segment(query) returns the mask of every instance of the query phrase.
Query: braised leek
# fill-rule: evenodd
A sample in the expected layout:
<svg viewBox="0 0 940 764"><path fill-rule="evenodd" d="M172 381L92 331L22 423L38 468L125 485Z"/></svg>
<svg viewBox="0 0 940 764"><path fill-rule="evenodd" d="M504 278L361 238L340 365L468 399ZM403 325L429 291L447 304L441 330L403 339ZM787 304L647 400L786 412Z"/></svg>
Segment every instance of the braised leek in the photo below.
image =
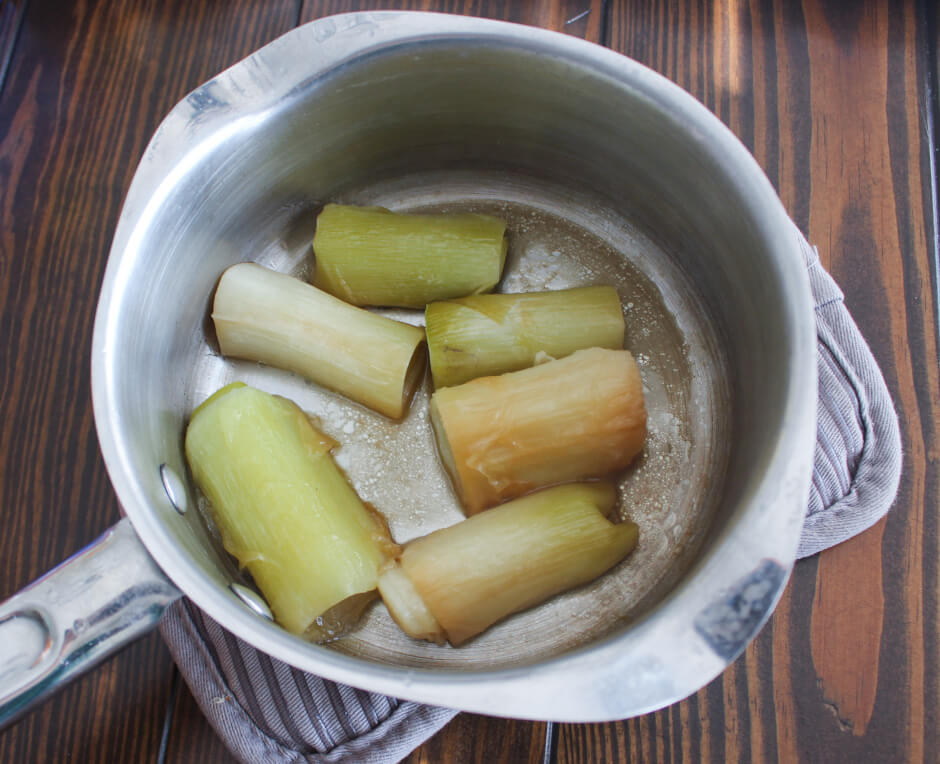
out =
<svg viewBox="0 0 940 764"><path fill-rule="evenodd" d="M556 594L591 581L625 558L636 547L639 528L632 522L611 523L607 518L616 503L616 491L611 483L584 483L559 486L539 491L408 543L396 563L390 564L380 576L379 586L383 599L398 624L412 637L437 641L442 631L453 646L458 646L506 616L538 604ZM427 616L419 619L414 613L426 611Z"/></svg>
<svg viewBox="0 0 940 764"><path fill-rule="evenodd" d="M628 465L642 449L646 434L646 415L642 384L636 362L628 351L592 348L534 367L494 377L482 377L458 386L438 389L431 398L430 413L441 457L468 515L546 485L607 475Z"/></svg>
<svg viewBox="0 0 940 764"><path fill-rule="evenodd" d="M242 263L226 269L217 287L212 316L223 355L258 361L297 373L394 419L402 418L424 370L423 330L352 306L304 282L254 264Z"/></svg>
<svg viewBox="0 0 940 764"><path fill-rule="evenodd" d="M620 299L615 289L609 285L533 293L480 295L432 303L426 309L426 330L431 370L435 387L454 386L478 377L505 373L533 366L541 357L562 358L577 350L592 347L623 348L625 328Z"/></svg>
<svg viewBox="0 0 940 764"><path fill-rule="evenodd" d="M313 244L315 259L314 285L352 304L422 308L432 301L491 291L500 279L506 255L505 223L494 217L470 213L445 215L397 214L380 207L361 207L327 204L318 216Z"/></svg>
<svg viewBox="0 0 940 764"><path fill-rule="evenodd" d="M235 382L217 392L194 411L185 436L185 452L194 479L210 503L213 520L220 531L225 549L249 572L271 608L277 622L292 633L318 636L317 619L343 609L339 605L376 588L379 568L398 551L383 520L365 506L331 457L335 442L315 429L305 414L293 402ZM361 608L362 597L358 597L355 608Z"/></svg>

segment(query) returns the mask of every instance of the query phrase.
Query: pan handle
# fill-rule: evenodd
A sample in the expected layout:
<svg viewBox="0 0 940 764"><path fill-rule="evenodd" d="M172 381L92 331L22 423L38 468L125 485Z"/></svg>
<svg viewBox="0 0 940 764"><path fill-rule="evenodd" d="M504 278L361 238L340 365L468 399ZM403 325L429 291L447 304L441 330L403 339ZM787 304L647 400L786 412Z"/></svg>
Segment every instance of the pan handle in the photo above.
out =
<svg viewBox="0 0 940 764"><path fill-rule="evenodd" d="M182 595L152 560L125 517L94 542L4 602L0 604L0 730L10 724L31 708L76 677L154 627L167 607Z"/></svg>

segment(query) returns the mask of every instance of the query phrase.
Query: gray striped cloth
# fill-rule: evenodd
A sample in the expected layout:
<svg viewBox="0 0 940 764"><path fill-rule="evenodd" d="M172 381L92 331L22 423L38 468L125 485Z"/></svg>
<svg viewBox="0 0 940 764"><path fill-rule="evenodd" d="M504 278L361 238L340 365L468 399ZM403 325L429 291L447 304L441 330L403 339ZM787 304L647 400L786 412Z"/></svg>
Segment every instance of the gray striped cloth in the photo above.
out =
<svg viewBox="0 0 940 764"><path fill-rule="evenodd" d="M160 630L183 676L206 717L236 758L243 762L363 764L397 762L444 726L457 712L366 692L304 673L249 646L216 623L185 598L175 603L161 621Z"/></svg>
<svg viewBox="0 0 940 764"><path fill-rule="evenodd" d="M207 718L237 759L246 762L302 763L349 762L364 764L398 761L444 726L457 712L403 701L333 683L299 671L252 648L222 628L185 599L175 604L163 619L160 629L189 687ZM900 475L901 445L897 418L880 370L843 303L843 293L820 265L817 254L798 231L816 302L819 385L818 428L813 479L798 556L805 557L840 542L868 528L887 512L895 497Z"/></svg>
<svg viewBox="0 0 940 764"><path fill-rule="evenodd" d="M806 557L839 543L867 529L885 515L894 501L900 480L902 451L898 419L882 374L869 348L844 304L844 295L820 263L816 250L797 232L807 267L815 302L817 330L818 404L814 471L798 556Z"/></svg>

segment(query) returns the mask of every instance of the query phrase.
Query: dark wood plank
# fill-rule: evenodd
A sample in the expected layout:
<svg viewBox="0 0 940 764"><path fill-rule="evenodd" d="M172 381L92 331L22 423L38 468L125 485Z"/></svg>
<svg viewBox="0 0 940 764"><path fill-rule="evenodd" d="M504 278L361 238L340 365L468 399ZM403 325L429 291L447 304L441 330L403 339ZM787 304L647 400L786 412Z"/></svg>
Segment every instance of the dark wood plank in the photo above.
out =
<svg viewBox="0 0 940 764"><path fill-rule="evenodd" d="M237 761L213 730L185 683L181 681L177 700L173 706L164 761L168 764L185 764L189 762L198 762L202 764L226 764Z"/></svg>
<svg viewBox="0 0 940 764"><path fill-rule="evenodd" d="M152 633L78 681L0 735L0 762L47 762L72 761L105 764L115 761L156 761L170 688L173 665L168 652L158 634Z"/></svg>
<svg viewBox="0 0 940 764"><path fill-rule="evenodd" d="M494 764L498 762L505 764L537 764L543 760L547 724L493 718L471 714L460 714L444 729L403 761L407 764Z"/></svg>
<svg viewBox="0 0 940 764"><path fill-rule="evenodd" d="M558 733L560 762L617 759L628 761L935 761L940 753L937 719L937 620L938 474L937 470L938 374L935 275L931 275L932 205L924 90L928 63L921 7L914 3L809 1L798 3L722 1L714 3L615 3L611 19L612 45L680 83L720 116L756 155L796 221L806 231L846 293L847 302L883 368L901 418L906 459L900 495L890 516L862 535L797 566L786 595L768 627L725 674L689 700L640 719L608 725L562 725Z"/></svg>
<svg viewBox="0 0 940 764"><path fill-rule="evenodd" d="M89 390L90 343L97 293L122 199L143 147L165 112L190 89L291 26L296 15L296 1L211 3L114 1L77 3L31 0L0 99L0 502L4 508L0 541L0 597L13 592L85 544L120 517L97 447ZM155 761L171 686L172 661L158 636L153 634L0 735L0 761Z"/></svg>
<svg viewBox="0 0 940 764"><path fill-rule="evenodd" d="M601 42L606 3L601 0L541 0L535 3L528 0L483 0L476 2L465 0L303 0L300 19L304 22L332 14L356 11L381 10L412 10L451 13L504 20L552 29L596 42Z"/></svg>
<svg viewBox="0 0 940 764"><path fill-rule="evenodd" d="M18 36L25 14L27 0L0 0L0 93L2 93L3 86Z"/></svg>

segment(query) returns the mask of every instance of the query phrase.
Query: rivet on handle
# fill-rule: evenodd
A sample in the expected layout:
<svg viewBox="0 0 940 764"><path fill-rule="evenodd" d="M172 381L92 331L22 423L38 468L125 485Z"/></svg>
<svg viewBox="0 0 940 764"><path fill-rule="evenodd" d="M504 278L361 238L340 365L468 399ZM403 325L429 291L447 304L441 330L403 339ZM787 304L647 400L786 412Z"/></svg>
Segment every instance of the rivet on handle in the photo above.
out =
<svg viewBox="0 0 940 764"><path fill-rule="evenodd" d="M180 514L184 514L188 508L187 490L184 484L180 478L166 463L160 465L159 470L163 486L169 500L174 507Z"/></svg>
<svg viewBox="0 0 940 764"><path fill-rule="evenodd" d="M262 597L258 593L246 586L236 582L232 582L229 586L232 592L246 605L253 611L259 615L269 620L273 621L274 617L268 605Z"/></svg>

